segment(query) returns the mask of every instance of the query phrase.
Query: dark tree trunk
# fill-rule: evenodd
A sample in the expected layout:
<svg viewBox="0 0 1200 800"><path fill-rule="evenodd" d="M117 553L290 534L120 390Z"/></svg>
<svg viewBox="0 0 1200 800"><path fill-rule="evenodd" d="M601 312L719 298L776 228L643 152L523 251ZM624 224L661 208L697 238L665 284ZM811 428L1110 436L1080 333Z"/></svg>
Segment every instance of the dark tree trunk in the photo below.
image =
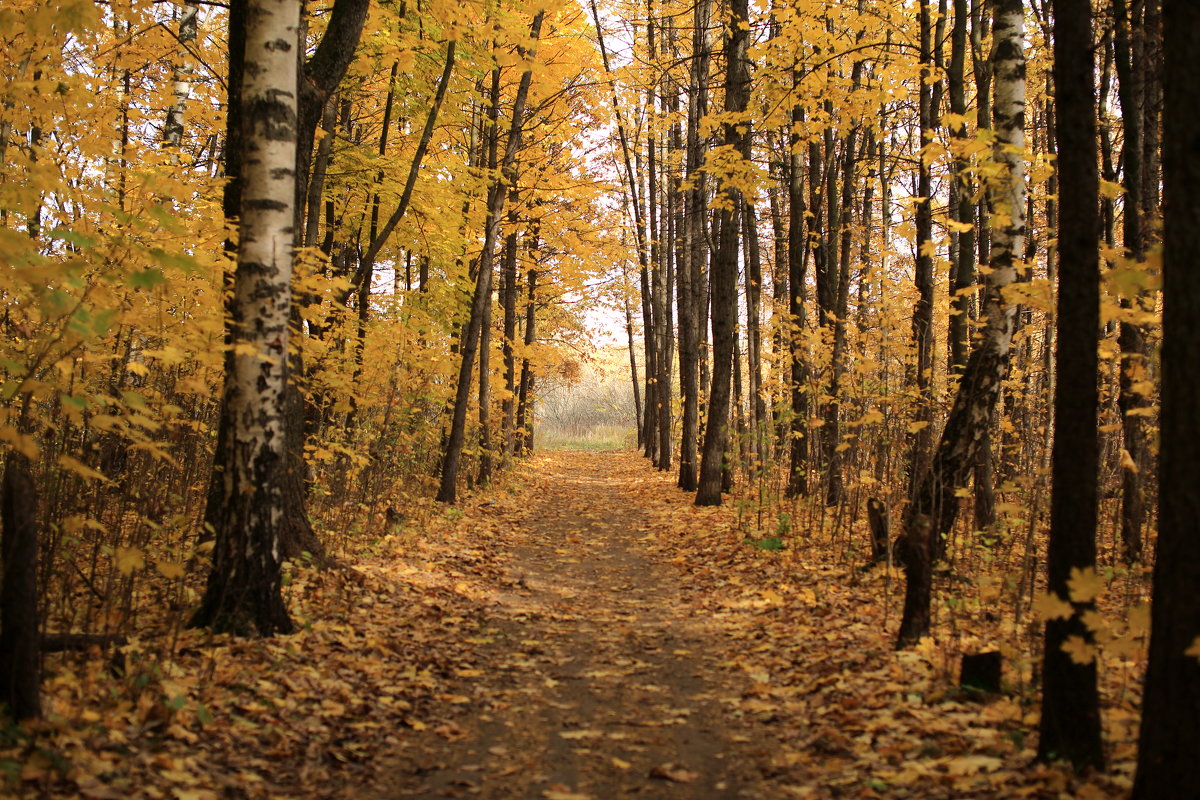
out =
<svg viewBox="0 0 1200 800"><path fill-rule="evenodd" d="M720 188L725 198L717 215L720 221L719 249L712 265L712 330L713 352L712 375L696 505L720 505L722 497L722 475L727 446L731 371L737 319L737 294L740 191L737 187L727 183ZM748 28L748 0L731 0L731 21L726 36L727 72L725 82L725 112L738 117L745 112L749 98L750 80L747 62ZM725 143L745 160L750 160L750 138L746 125L726 122L724 126Z"/></svg>
<svg viewBox="0 0 1200 800"><path fill-rule="evenodd" d="M38 499L29 461L25 456L11 451L5 460L3 483L0 493L0 523L3 527L0 540L0 703L16 722L41 716L40 691L41 673L40 650L40 632L37 585L38 563Z"/></svg>
<svg viewBox="0 0 1200 800"><path fill-rule="evenodd" d="M653 333L653 321L650 303L649 270L648 251L644 221L632 151L621 108L620 99L612 73L604 32L595 0L590 0L589 4L606 75L608 75L622 156L627 194L633 209L635 232L640 273L640 292L643 318L645 393L644 413L639 415L638 438L639 447L645 447L647 456L651 456L657 440L649 433L655 429L655 406L652 379L656 369Z"/></svg>
<svg viewBox="0 0 1200 800"><path fill-rule="evenodd" d="M663 234L666 224L666 215L660 204L661 192L659 169L660 137L653 123L648 127L646 139L647 188L646 207L648 214L649 254L655 361L653 402L655 427L647 433L653 440L653 462L661 471L670 469L671 453L670 427L671 423L671 317L667 257L670 247L664 247ZM649 58L653 64L660 57L657 42L658 25L655 18L653 0L647 0L647 38ZM654 116L658 89L652 82L646 92L646 109L648 115Z"/></svg>
<svg viewBox="0 0 1200 800"><path fill-rule="evenodd" d="M503 341L502 345L505 380L505 393L501 406L502 438L503 453L506 457L512 454L514 449L514 427L517 386L516 363L514 346L517 327L517 298L518 294L517 273L518 235L515 216L510 211L510 230L506 240L504 257L501 270L501 289L500 296L503 312ZM626 304L627 328L631 325ZM635 398L635 406L641 405ZM636 394L636 373L634 378Z"/></svg>
<svg viewBox="0 0 1200 800"><path fill-rule="evenodd" d="M808 442L806 436L809 410L807 381L809 376L804 343L806 267L805 219L807 210L804 194L804 164L798 127L804 120L804 107L798 104L791 111L792 131L789 137L790 163L788 185L788 294L791 413L788 495L794 497L806 495L808 488ZM793 73L793 86L798 87L800 72L796 69Z"/></svg>
<svg viewBox="0 0 1200 800"><path fill-rule="evenodd" d="M494 466L492 438L490 420L490 358L492 317L493 305L489 291L487 300L484 305L479 335L479 367L478 412L480 453L477 483L482 486L490 482Z"/></svg>
<svg viewBox="0 0 1200 800"><path fill-rule="evenodd" d="M295 55L298 63L296 134L294 230L302 235L306 216L305 205L309 196L309 181L316 131L326 104L346 73L352 61L366 18L369 0L337 0L333 5L325 32L313 56L305 62L306 48L299 46ZM280 553L283 558L293 558L309 552L319 563L326 561L324 548L314 531L306 511L307 469L304 457L306 439L305 420L312 416L294 378L305 371L297 350L289 355L289 378L285 392L284 436L286 443L286 463L283 470L281 491L284 499L284 511L280 529ZM296 329L299 317L297 313L290 323ZM231 11L231 37L234 18Z"/></svg>
<svg viewBox="0 0 1200 800"><path fill-rule="evenodd" d="M1123 197L1122 231L1124 248L1129 257L1135 260L1144 259L1145 247L1142 213L1142 122L1145 66L1142 62L1143 49L1139 21L1131 16L1125 0L1111 0L1114 23L1114 49L1123 134L1121 156L1126 190ZM1118 404L1121 414L1123 446L1129 457L1128 466L1122 462L1121 539L1123 557L1129 563L1140 561L1142 554L1142 530L1145 518L1145 501L1142 473L1147 465L1144 422L1138 411L1147 405L1149 398L1135 388L1145 381L1145 333L1139 324L1126 320L1121 322L1118 340L1121 357ZM1140 306L1138 298L1122 297L1122 308L1131 310Z"/></svg>
<svg viewBox="0 0 1200 800"><path fill-rule="evenodd" d="M1052 453L1051 531L1047 563L1049 592L1069 600L1068 580L1073 569L1095 568L1096 549L1098 445L1097 335L1100 325L1099 265L1097 251L1100 234L1091 14L1089 0L1054 0L1054 72L1060 192L1057 382L1054 404L1055 435ZM1071 617L1046 621L1043 660L1043 696L1038 755L1043 760L1066 759L1079 768L1103 765L1095 663L1077 664L1062 646L1070 636L1092 639L1081 615L1094 609L1093 601L1073 603Z"/></svg>
<svg viewBox="0 0 1200 800"><path fill-rule="evenodd" d="M480 254L467 331L461 344L461 360L451 425L443 456L440 487L437 498L440 502L456 503L458 471L464 443L474 361L484 315L484 306L491 301L492 255L509 186L514 182L514 163L520 143L524 121L525 104L532 78L532 70L526 69L522 74L514 101L511 121L503 159L500 165L500 175L490 188L484 240ZM539 38L545 11L538 11L531 24L530 39L535 43Z"/></svg>
<svg viewBox="0 0 1200 800"><path fill-rule="evenodd" d="M622 263L622 274L624 286L624 304L625 322L634 405L636 423L639 440L641 435L643 414L642 400L637 367L635 330L631 305L629 298L629 283L626 263Z"/></svg>
<svg viewBox="0 0 1200 800"><path fill-rule="evenodd" d="M833 340L828 397L824 416L826 424L822 427L825 467L827 472L826 495L825 500L828 505L835 505L841 502L843 495L841 455L840 395L845 363L847 340L846 324L848 313L851 256L853 237L853 207L857 151L858 128L851 128L844 143L839 219L837 223L837 232L840 238L838 268L832 320ZM852 70L852 86L858 88L864 63L856 61Z"/></svg>
<svg viewBox="0 0 1200 800"><path fill-rule="evenodd" d="M933 357L933 295L932 186L931 164L922 156L918 170L917 201L915 207L915 234L916 256L915 279L918 296L912 315L912 333L916 351L913 380L917 396L916 422L925 424L910 435L909 476L911 498L915 499L923 476L927 472L932 442L933 410L931 392ZM933 103L932 90L926 80L931 71L931 42L933 33L931 28L929 0L920 0L920 45L922 76L919 88L919 110L920 142L922 150L931 143L933 135ZM936 531L929 537L936 548L938 535Z"/></svg>
<svg viewBox="0 0 1200 800"><path fill-rule="evenodd" d="M533 376L529 358L525 357L522 363L515 428L517 437L516 450L518 455L525 455L531 452L533 447L533 435L532 412L529 406L533 388ZM537 270L529 269L527 279L527 298L524 343L527 349L535 342L536 306L535 302L537 278ZM532 246L536 246L536 237L532 237Z"/></svg>
<svg viewBox="0 0 1200 800"><path fill-rule="evenodd" d="M757 217L753 204L747 200L744 205L742 219L745 250L745 273L747 320L746 328L747 342L747 363L749 394L749 427L752 437L754 467L756 471L766 463L768 458L767 415L763 384L761 344L761 306L762 272Z"/></svg>
<svg viewBox="0 0 1200 800"><path fill-rule="evenodd" d="M685 491L694 491L697 487L700 376L699 372L701 329L706 320L696 296L703 284L702 266L707 256L705 235L706 201L705 175L701 169L703 153L699 130L700 121L707 112L709 58L707 31L712 5L711 0L699 0L695 10L693 33L693 55L690 78L686 148L686 171L690 183L684 199L684 258L680 264L678 284L680 389L682 405L678 486Z"/></svg>
<svg viewBox="0 0 1200 800"><path fill-rule="evenodd" d="M1200 135L1195 123L1200 117L1200 83L1195 79L1200 63L1200 6L1190 0L1164 0L1162 8L1164 55L1164 121L1163 144L1164 213L1163 320L1159 527L1152 604L1152 628L1141 723L1138 768L1133 793L1134 800L1200 797L1195 771L1200 761L1200 659L1196 656L1200 635L1200 606L1194 598L1200 583L1200 498L1195 489L1200 480L1200 421L1195 409L1196 396L1200 396L1200 326L1200 273L1194 265L1200 245Z"/></svg>
<svg viewBox="0 0 1200 800"><path fill-rule="evenodd" d="M951 291L952 304L949 333L952 369L960 370L965 366L969 353L968 323L972 316L972 305L969 293L976 280L975 249L976 245L974 187L969 175L969 159L965 154L955 159L954 172L956 183L956 221L965 227L957 235L957 255ZM965 60L967 44L968 0L954 0L954 22L952 32L951 63L948 75L950 112L965 117L967 110L965 79ZM967 125L963 123L952 127L951 134L962 141L969 136Z"/></svg>

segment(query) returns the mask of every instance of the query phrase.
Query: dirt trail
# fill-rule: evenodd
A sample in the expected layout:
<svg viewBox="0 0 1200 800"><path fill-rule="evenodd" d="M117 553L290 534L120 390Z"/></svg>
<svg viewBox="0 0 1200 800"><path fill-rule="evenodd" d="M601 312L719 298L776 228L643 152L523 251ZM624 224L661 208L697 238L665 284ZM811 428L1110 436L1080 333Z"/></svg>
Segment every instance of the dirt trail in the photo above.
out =
<svg viewBox="0 0 1200 800"><path fill-rule="evenodd" d="M452 741L427 733L401 757L387 782L386 796L516 798L571 800L618 798L762 798L782 796L764 775L767 750L723 700L738 689L724 686L712 644L719 631L695 619L681 604L680 575L668 565L651 562L643 547L644 521L620 477L606 474L604 455L568 453L553 456L536 479L535 501L520 514L519 538L507 556L506 575L479 638L477 693L487 698L484 709L457 721L463 733Z"/></svg>

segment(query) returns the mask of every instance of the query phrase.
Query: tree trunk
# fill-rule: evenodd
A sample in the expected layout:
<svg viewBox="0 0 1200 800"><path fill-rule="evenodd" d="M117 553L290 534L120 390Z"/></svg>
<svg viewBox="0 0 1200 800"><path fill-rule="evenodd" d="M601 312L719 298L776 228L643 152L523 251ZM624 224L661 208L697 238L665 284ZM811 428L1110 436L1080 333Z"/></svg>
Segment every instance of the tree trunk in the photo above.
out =
<svg viewBox="0 0 1200 800"><path fill-rule="evenodd" d="M500 172L490 190L484 241L480 256L467 331L461 346L461 361L451 426L442 462L441 481L437 499L441 502L456 503L458 470L465 439L466 423L475 353L479 338L484 312L484 304L491 302L492 255L509 186L514 182L514 164L522 133L525 104L532 78L532 70L526 69L522 74L514 102L511 122ZM539 37L545 12L541 10L535 15L531 25L530 38L535 44ZM532 55L522 49L521 56L527 58Z"/></svg>
<svg viewBox="0 0 1200 800"><path fill-rule="evenodd" d="M978 457L982 436L989 423L1006 371L1015 325L1016 306L1007 304L1002 291L1015 280L1017 260L1023 250L1026 231L1025 212L1024 138L1025 64L1021 43L1024 33L1022 0L998 0L995 6L995 44L993 54L996 83L994 110L997 138L993 153L994 162L1003 166L1003 173L990 186L989 203L993 216L1007 219L1007 224L996 226L984 296L985 326L980 340L969 358L941 438L930 465L918 481L913 498L905 513L906 541L897 544L909 565L904 609L897 644L900 648L914 644L929 631L931 588L929 570L943 552L943 537L951 529L957 510L956 489L965 486Z"/></svg>
<svg viewBox="0 0 1200 800"><path fill-rule="evenodd" d="M1132 796L1136 800L1197 796L1196 765L1200 763L1200 660L1196 654L1200 639L1200 604L1195 603L1195 591L1200 582L1200 498L1194 490L1200 478L1200 419L1194 410L1200 382L1196 366L1200 358L1200 272L1195 269L1196 252L1200 252L1200 166L1196 120L1200 115L1200 87L1195 78L1200 63L1200 6L1189 0L1164 0L1162 7L1164 60L1163 79L1164 100L1163 163L1164 191L1163 322L1159 525L1152 605L1152 628L1142 713L1137 773Z"/></svg>
<svg viewBox="0 0 1200 800"><path fill-rule="evenodd" d="M523 358L520 382L516 420L516 434L518 438L516 446L517 455L525 455L532 451L533 439L532 413L529 407L533 388L533 377L529 357ZM537 270L529 269L527 277L527 298L524 342L527 352L535 340L536 306L535 302L537 278ZM533 246L536 246L536 237L531 237Z"/></svg>
<svg viewBox="0 0 1200 800"><path fill-rule="evenodd" d="M809 410L807 382L809 375L804 341L806 269L807 265L805 236L807 207L804 197L804 164L798 128L804 120L804 109L798 102L791 110L792 131L789 137L790 164L788 186L788 243L789 299L788 303L790 330L789 337L791 408L791 437L788 494L791 498L806 495L808 488L808 442L806 436ZM798 69L793 71L793 90L798 89L800 74Z"/></svg>
<svg viewBox="0 0 1200 800"><path fill-rule="evenodd" d="M706 175L702 170L703 152L700 134L700 122L707 113L708 99L709 57L707 30L712 11L712 0L699 0L694 11L693 36L693 55L691 67L686 142L686 173L689 184L684 200L684 257L680 265L678 284L679 334L678 350L682 406L678 486L685 491L694 491L697 487L700 376L699 371L701 328L705 323L705 316L698 301L698 294L703 286L702 267L707 257L705 230L706 206Z"/></svg>
<svg viewBox="0 0 1200 800"><path fill-rule="evenodd" d="M1139 262L1145 256L1145 243L1141 209L1142 181L1142 163L1143 63L1138 21L1131 17L1125 0L1112 0L1112 12L1115 20L1114 45L1123 137L1121 155L1125 186L1122 228L1124 248L1129 258ZM1125 319L1120 325L1118 344L1121 355L1118 404L1121 414L1123 447L1129 456L1128 465L1122 460L1121 542L1123 558L1129 563L1140 561L1142 554L1142 529L1145 518L1145 500L1141 474L1147 465L1144 421L1138 410L1145 408L1149 398L1137 388L1145 381L1145 334L1141 325ZM1127 310L1140 309L1140 298L1121 297L1121 306Z"/></svg>
<svg viewBox="0 0 1200 800"><path fill-rule="evenodd" d="M973 306L969 293L976 280L975 249L976 245L975 224L974 182L969 176L970 158L964 153L954 159L954 179L956 183L956 221L961 227L957 235L957 257L951 289L951 309L949 333L952 369L960 371L965 366L969 353L968 323L973 317ZM954 0L954 20L951 43L951 63L948 75L950 112L965 118L967 111L965 81L965 62L967 43L968 0ZM965 144L970 136L965 122L951 126L951 135Z"/></svg>
<svg viewBox="0 0 1200 800"><path fill-rule="evenodd" d="M297 62L296 70L299 77L296 88L294 188L292 245L302 240L311 165L317 127L326 105L349 68L366 19L368 0L335 0L324 33L313 56L305 61L304 33L300 33L300 46L293 55ZM297 557L307 552L319 563L325 560L324 548L314 531L305 508L307 492L307 467L304 456L307 434L306 419L314 417L306 408L306 402L294 378L305 373L298 349L290 350L285 389L283 424L287 455L282 480L283 515L279 525L280 555L284 558ZM300 331L298 310L294 305L290 313L290 324Z"/></svg>
<svg viewBox="0 0 1200 800"><path fill-rule="evenodd" d="M915 423L923 423L909 438L909 497L915 501L925 474L928 469L932 438L933 409L931 384L933 361L933 269L934 243L932 239L932 184L931 163L924 156L925 148L933 141L933 100L931 88L927 81L931 73L932 41L929 0L920 0L920 25L921 79L919 89L919 116L921 153L919 157L917 196L915 211L915 235L916 255L915 280L918 296L912 315L912 333L916 352L913 379L917 400ZM933 530L928 543L938 548L939 531Z"/></svg>
<svg viewBox="0 0 1200 800"><path fill-rule="evenodd" d="M518 294L517 275L518 236L515 213L509 212L510 230L506 238L505 251L501 271L501 290L500 295L503 317L503 338L502 347L505 381L505 394L501 404L502 442L502 451L506 459L514 452L514 428L516 392L516 363L514 347L517 327L517 298ZM626 301L626 310L628 318L628 301Z"/></svg>
<svg viewBox="0 0 1200 800"><path fill-rule="evenodd" d="M696 505L717 505L721 504L722 474L727 448L731 373L734 339L736 335L739 226L738 217L742 197L740 189L727 179L721 187L722 201L717 216L720 221L719 247L712 266L712 332L713 350L712 375ZM749 99L750 79L747 61L748 29L748 0L730 0L731 23L727 29L725 49L727 62L725 110L728 115L738 118L738 123L724 122L724 142L747 162L751 158L748 126L740 118L745 112Z"/></svg>
<svg viewBox="0 0 1200 800"><path fill-rule="evenodd" d="M191 87L190 83L193 70L191 62L192 56L189 49L196 39L198 31L198 0L184 0L182 11L179 21L177 38L180 48L179 58L175 65L172 78L172 89L173 101L168 111L163 131L163 145L175 151L171 156L173 163L179 164L179 151L183 141L187 104L190 97Z"/></svg>
<svg viewBox="0 0 1200 800"><path fill-rule="evenodd" d="M0 639L0 703L16 721L41 717L40 693L41 674L40 637L37 578L38 572L38 499L29 458L10 450L5 461L3 483L0 489Z"/></svg>
<svg viewBox="0 0 1200 800"><path fill-rule="evenodd" d="M749 398L749 418L756 471L766 464L768 456L767 447L767 415L763 384L761 345L761 319L762 269L758 233L758 222L753 203L748 200L744 204L742 219L745 250L745 275L747 318L746 328L747 342Z"/></svg>
<svg viewBox="0 0 1200 800"><path fill-rule="evenodd" d="M1071 599L1068 584L1072 570L1094 568L1096 551L1098 444L1097 335L1100 325L1099 263L1096 249L1100 234L1091 14L1089 0L1054 0L1054 66L1060 195L1057 384L1055 393L1050 542L1047 563L1049 591L1063 599ZM1042 707L1038 756L1041 760L1066 759L1079 768L1104 766L1094 659L1081 665L1062 649L1069 636L1092 640L1082 616L1096 607L1089 597L1088 602L1074 602L1069 618L1048 620L1045 627Z"/></svg>
<svg viewBox="0 0 1200 800"><path fill-rule="evenodd" d="M285 399L295 221L298 69L295 49L299 45L300 0L247 0L242 102L242 184L238 258L232 303L232 371L227 374L222 419L230 424L223 462L213 473L214 491L220 498L214 523L216 543L206 592L190 624L243 634L288 632L293 628L280 592L281 525L289 509L285 507L286 438L285 434Z"/></svg>

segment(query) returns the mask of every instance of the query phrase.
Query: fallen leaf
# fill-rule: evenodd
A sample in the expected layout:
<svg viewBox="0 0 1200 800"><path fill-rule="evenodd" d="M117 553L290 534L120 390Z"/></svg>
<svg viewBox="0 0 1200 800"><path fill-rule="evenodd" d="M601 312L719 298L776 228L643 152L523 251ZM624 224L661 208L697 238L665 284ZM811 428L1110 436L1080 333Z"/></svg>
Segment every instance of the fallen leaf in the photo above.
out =
<svg viewBox="0 0 1200 800"><path fill-rule="evenodd" d="M652 767L648 773L650 778L662 779L677 783L690 783L701 777L698 772L691 771L674 764L669 763Z"/></svg>

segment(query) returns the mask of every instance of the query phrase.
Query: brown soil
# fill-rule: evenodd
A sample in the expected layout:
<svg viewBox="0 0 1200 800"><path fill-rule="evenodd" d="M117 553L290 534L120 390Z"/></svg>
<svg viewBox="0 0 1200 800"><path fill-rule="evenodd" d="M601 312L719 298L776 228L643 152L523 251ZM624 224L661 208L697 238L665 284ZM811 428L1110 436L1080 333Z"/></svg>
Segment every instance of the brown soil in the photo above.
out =
<svg viewBox="0 0 1200 800"><path fill-rule="evenodd" d="M759 742L732 705L746 679L718 663L720 629L685 606L681 574L670 565L652 561L642 541L645 519L623 477L605 474L605 456L563 452L543 461L530 496L537 499L516 514L516 533L502 557L505 575L478 637L476 697L484 697L448 731L424 732L388 768L384 797L545 798L549 800L604 800L608 798L762 798L783 796L782 786L771 787L768 743Z"/></svg>

